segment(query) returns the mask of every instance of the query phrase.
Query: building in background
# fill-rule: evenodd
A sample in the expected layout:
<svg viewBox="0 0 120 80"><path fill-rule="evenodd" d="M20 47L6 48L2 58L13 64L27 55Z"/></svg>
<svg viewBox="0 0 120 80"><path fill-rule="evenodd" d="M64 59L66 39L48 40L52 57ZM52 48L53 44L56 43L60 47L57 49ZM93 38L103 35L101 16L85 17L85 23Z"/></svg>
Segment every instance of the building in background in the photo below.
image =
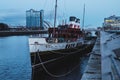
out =
<svg viewBox="0 0 120 80"><path fill-rule="evenodd" d="M104 19L103 28L101 29L108 30L120 30L120 16L116 16L115 15L105 18Z"/></svg>
<svg viewBox="0 0 120 80"><path fill-rule="evenodd" d="M44 12L43 10L37 11L33 9L29 9L31 10L27 10L26 13L26 27L30 28L29 27L31 28L32 27L38 27L43 28L43 24Z"/></svg>
<svg viewBox="0 0 120 80"><path fill-rule="evenodd" d="M120 16L116 16L114 15L107 18L104 18L103 28L104 27L120 27Z"/></svg>

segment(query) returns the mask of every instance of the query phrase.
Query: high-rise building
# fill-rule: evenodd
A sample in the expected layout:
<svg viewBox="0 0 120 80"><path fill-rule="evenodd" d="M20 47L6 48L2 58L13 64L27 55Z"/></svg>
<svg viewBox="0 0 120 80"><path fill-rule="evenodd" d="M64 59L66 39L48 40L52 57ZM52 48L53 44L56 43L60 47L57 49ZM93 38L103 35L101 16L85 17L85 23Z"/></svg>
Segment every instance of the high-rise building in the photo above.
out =
<svg viewBox="0 0 120 80"><path fill-rule="evenodd" d="M27 10L26 13L26 26L29 27L43 27L43 17L44 17L43 13L44 11L43 10L37 11L33 10L35 9L29 9L31 10Z"/></svg>

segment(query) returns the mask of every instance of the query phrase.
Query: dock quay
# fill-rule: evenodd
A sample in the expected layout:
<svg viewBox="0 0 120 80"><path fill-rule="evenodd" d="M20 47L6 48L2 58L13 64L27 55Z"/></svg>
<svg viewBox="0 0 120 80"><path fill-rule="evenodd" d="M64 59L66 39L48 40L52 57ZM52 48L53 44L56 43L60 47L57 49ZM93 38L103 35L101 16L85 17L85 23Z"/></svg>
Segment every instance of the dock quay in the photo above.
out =
<svg viewBox="0 0 120 80"><path fill-rule="evenodd" d="M120 40L120 36L119 31L100 31L100 37L97 38L95 45L90 55L90 57L88 63L81 79L82 80L120 80L120 46L119 42Z"/></svg>
<svg viewBox="0 0 120 80"><path fill-rule="evenodd" d="M92 52L91 52L89 60L83 75L81 79L82 80L101 80L101 59L100 48L99 44L100 46L100 38L98 37L96 41L95 46L93 48ZM95 64L96 64L96 65L95 66Z"/></svg>

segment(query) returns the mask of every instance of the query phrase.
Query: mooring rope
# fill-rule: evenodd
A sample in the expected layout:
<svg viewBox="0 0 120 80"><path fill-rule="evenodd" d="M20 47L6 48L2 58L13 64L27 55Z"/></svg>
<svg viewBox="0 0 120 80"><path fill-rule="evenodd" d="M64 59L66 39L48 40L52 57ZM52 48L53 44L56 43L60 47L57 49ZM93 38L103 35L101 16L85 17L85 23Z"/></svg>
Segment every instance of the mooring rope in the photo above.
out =
<svg viewBox="0 0 120 80"><path fill-rule="evenodd" d="M38 48L37 43L35 48L36 48L37 55L34 56L36 57L38 55L39 60L43 69L44 69L47 74L53 77L61 77L65 76L69 74L75 69L79 66L79 64L77 65L67 72L63 74L58 75L54 74L53 74L50 72L48 70L45 66L43 61L42 61L41 57L39 53L39 48L38 50L37 46ZM66 53L61 52L49 51L50 52L58 54L71 54L79 52L89 47L89 45L87 45L87 46L81 49L75 48L73 49L77 49L77 51ZM36 58L34 58L34 63L35 65ZM33 75L34 75L34 66L33 68ZM33 76L33 77L34 77L34 76Z"/></svg>
<svg viewBox="0 0 120 80"><path fill-rule="evenodd" d="M32 70L32 80L34 79L34 68L36 67L33 67ZM36 54L34 54L33 66L34 64L35 66L36 58Z"/></svg>
<svg viewBox="0 0 120 80"><path fill-rule="evenodd" d="M63 74L58 75L54 74L53 74L50 72L48 70L43 63L43 62L39 54L39 50L38 49L37 54L39 58L39 62L40 60L41 65L47 74L51 76L52 77L61 77L65 76L69 74L75 69L79 66L79 64L77 65L67 72Z"/></svg>

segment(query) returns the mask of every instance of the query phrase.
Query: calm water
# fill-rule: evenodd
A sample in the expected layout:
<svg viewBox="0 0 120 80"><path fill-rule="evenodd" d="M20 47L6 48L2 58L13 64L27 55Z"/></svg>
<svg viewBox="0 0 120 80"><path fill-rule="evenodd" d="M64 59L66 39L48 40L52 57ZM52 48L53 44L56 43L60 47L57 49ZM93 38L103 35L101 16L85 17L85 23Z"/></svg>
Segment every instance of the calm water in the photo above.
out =
<svg viewBox="0 0 120 80"><path fill-rule="evenodd" d="M30 57L28 45L28 37L24 36L13 36L11 37L0 37L0 80L31 80L31 66Z"/></svg>
<svg viewBox="0 0 120 80"><path fill-rule="evenodd" d="M26 36L12 36L10 37L0 37L0 80L30 80L32 79L31 75L32 76L31 64L30 60L30 56L28 44L28 37ZM73 72L68 75L63 77L55 78L50 76L45 72L39 72L39 71L37 72L34 80L80 80L81 76L81 75L84 71L86 65L89 57L85 57L87 56L83 57L79 58L81 59L75 60L69 60L63 63L63 65L58 67L60 69L57 73L60 74L61 74L61 72L66 72L66 70L71 69L75 66L77 65L79 66L75 68ZM51 72L55 71L53 70L55 69L51 70ZM60 71L60 73L58 72Z"/></svg>

